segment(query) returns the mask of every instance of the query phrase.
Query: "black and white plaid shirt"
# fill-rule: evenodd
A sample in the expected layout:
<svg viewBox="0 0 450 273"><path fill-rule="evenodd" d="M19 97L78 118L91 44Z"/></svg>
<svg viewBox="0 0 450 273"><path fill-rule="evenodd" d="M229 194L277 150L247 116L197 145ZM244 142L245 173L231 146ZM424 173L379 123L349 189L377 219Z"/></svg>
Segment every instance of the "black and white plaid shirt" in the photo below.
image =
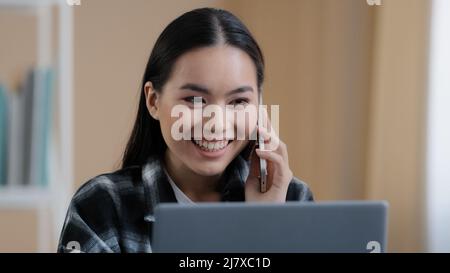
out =
<svg viewBox="0 0 450 273"><path fill-rule="evenodd" d="M60 238L57 252L70 252L74 249L84 252L152 252L151 243L152 225L154 221L153 211L156 205L161 202L177 202L164 170L163 161L156 157L152 157L142 166L128 167L112 173L97 176L81 186L75 194L70 204ZM249 162L238 156L227 168L221 180L220 190L222 201L245 201L244 185L249 171ZM294 177L290 183L285 201L313 201L313 195L305 183Z"/></svg>

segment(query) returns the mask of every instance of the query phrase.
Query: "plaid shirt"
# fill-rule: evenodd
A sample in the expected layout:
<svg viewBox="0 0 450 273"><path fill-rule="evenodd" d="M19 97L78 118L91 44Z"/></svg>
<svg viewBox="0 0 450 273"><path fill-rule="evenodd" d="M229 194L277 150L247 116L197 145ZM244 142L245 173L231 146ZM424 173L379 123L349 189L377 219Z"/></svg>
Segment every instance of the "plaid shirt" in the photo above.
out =
<svg viewBox="0 0 450 273"><path fill-rule="evenodd" d="M153 214L155 206L160 202L177 202L164 170L163 161L156 157L152 157L142 166L135 166L122 169L112 173L100 175L92 179L80 187L73 197L69 207L60 238L57 252L70 252L74 249L84 252L152 252L151 243L152 225L155 220ZM249 171L249 162L238 156L230 163L221 179L220 186L221 197L222 201L245 201L244 185ZM306 184L294 177L290 183L286 197L286 201L313 201L313 196Z"/></svg>

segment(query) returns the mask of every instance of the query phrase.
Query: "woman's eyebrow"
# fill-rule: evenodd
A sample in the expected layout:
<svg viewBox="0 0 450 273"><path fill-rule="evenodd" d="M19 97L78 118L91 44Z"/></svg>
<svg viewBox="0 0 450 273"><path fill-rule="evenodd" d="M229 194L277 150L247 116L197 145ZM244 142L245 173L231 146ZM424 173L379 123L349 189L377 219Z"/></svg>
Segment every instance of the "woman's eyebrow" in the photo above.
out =
<svg viewBox="0 0 450 273"><path fill-rule="evenodd" d="M229 92L228 91L228 95L231 95L236 93L240 93L247 92L247 91L252 92L254 91L252 87L250 86L243 86L239 87Z"/></svg>
<svg viewBox="0 0 450 273"><path fill-rule="evenodd" d="M181 90L187 90L196 91L201 93L210 94L210 91L205 87L201 85L192 83L187 83L180 87Z"/></svg>
<svg viewBox="0 0 450 273"><path fill-rule="evenodd" d="M187 83L180 87L181 90L189 90L198 92L206 94L211 94L210 90L204 86L203 86L199 84L191 83ZM250 86L242 86L228 92L227 95L231 95L237 93L241 93L249 91L252 92L254 91L252 87Z"/></svg>

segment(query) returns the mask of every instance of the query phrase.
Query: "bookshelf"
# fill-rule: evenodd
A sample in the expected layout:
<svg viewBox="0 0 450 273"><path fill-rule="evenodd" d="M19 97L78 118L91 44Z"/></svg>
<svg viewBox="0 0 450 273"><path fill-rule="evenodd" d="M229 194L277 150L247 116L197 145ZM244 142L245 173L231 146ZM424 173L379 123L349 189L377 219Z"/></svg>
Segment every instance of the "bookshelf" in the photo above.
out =
<svg viewBox="0 0 450 273"><path fill-rule="evenodd" d="M37 220L37 252L52 252L56 250L56 245L72 193L73 169L73 42L73 7L67 4L66 0L0 0L0 10L15 13L25 13L30 16L36 16L37 21L36 30L36 67L39 68L51 65L54 69L54 108L53 115L57 114L51 129L51 144L49 158L50 171L46 187L23 185L8 185L0 187L0 210L36 210ZM52 45L56 36L56 54L53 54ZM53 19L53 10L56 10L57 21Z"/></svg>

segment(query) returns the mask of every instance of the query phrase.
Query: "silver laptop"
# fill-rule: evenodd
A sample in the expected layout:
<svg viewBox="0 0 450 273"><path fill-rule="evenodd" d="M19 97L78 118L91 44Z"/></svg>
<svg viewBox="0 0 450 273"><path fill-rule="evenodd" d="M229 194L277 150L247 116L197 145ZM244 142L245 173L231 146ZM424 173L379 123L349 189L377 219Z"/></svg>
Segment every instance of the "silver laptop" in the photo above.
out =
<svg viewBox="0 0 450 273"><path fill-rule="evenodd" d="M163 203L155 208L155 220L152 237L152 247L154 252L173 252L184 253L189 252L208 253L215 252L230 253L234 252L245 253L277 252L286 253L311 252L385 252L387 245L387 203L383 201L343 201L337 202L311 203L307 202L288 202L284 204L271 204L235 202L223 203L205 203L189 205L181 205L174 203Z"/></svg>

